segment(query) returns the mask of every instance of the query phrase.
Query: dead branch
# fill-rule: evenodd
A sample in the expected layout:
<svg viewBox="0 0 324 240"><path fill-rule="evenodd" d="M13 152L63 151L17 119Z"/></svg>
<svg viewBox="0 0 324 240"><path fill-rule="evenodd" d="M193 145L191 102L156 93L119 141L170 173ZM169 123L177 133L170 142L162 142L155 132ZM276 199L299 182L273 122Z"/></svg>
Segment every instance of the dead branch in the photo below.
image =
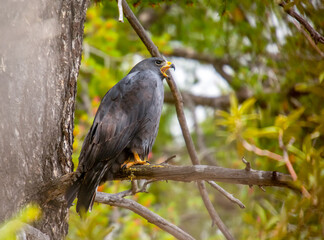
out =
<svg viewBox="0 0 324 240"><path fill-rule="evenodd" d="M324 44L324 37L319 34L307 21L291 8L286 8L286 3L287 2L283 1L279 3L279 6L281 6L287 14L288 14L295 19L302 25L304 26L306 30L307 30L314 41L316 45L319 42L323 44Z"/></svg>
<svg viewBox="0 0 324 240"><path fill-rule="evenodd" d="M295 189L291 176L286 174L270 171L262 171L251 169L247 172L246 169L233 169L214 166L206 165L180 166L168 165L152 165L136 166L132 167L119 172L114 176L114 180L130 180L145 179L149 180L153 179L158 181L169 180L185 182L198 181L212 181L237 184L250 185L271 186L286 187Z"/></svg>
<svg viewBox="0 0 324 240"><path fill-rule="evenodd" d="M311 45L319 54L322 58L324 58L324 54L316 44L312 38L302 27L299 23L296 22L298 21L292 21L293 23L300 32L304 35Z"/></svg>
<svg viewBox="0 0 324 240"><path fill-rule="evenodd" d="M113 206L121 207L126 208L145 218L149 222L157 226L163 230L169 233L178 239L183 240L195 240L192 236L185 232L180 228L172 224L157 214L156 214L135 201L130 199L126 199L118 196L119 195L97 192L95 200L97 202L107 204Z"/></svg>
<svg viewBox="0 0 324 240"><path fill-rule="evenodd" d="M271 159L273 159L279 161L283 161L283 157L280 155L269 151L264 149L261 149L254 145L249 143L245 140L243 140L242 143L243 147L247 150L253 152L257 155L261 156L265 156Z"/></svg>
<svg viewBox="0 0 324 240"><path fill-rule="evenodd" d="M207 181L210 185L218 191L228 199L234 203L235 203L241 208L245 208L245 205L238 199L233 196L233 194L230 194L225 190L213 181Z"/></svg>
<svg viewBox="0 0 324 240"><path fill-rule="evenodd" d="M121 170L114 175L113 180L134 180L145 179L150 181L148 182L168 180L184 182L201 181L212 181L236 184L247 185L269 186L286 187L297 191L301 191L295 185L291 176L283 173L270 171L262 171L251 169L247 171L244 169L233 169L207 165L199 165L179 166L163 164L161 165L152 165L134 166L126 170ZM32 201L36 201L41 203L45 203L61 197L65 194L66 190L75 180L77 176L77 172L73 172L56 179L41 186L37 192L28 198L28 202ZM119 193L119 197L123 197L132 195L132 190ZM144 192L145 190L143 186L139 191Z"/></svg>

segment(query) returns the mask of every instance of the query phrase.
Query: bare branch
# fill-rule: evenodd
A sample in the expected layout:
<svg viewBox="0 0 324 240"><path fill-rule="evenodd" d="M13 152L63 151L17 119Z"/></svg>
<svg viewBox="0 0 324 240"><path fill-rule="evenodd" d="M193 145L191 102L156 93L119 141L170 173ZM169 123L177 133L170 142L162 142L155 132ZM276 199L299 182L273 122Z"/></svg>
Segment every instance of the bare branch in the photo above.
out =
<svg viewBox="0 0 324 240"><path fill-rule="evenodd" d="M245 208L245 206L240 200L236 198L231 194L230 194L225 190L217 184L215 182L211 181L207 181L210 185L218 191L228 199L234 203L236 203L241 208Z"/></svg>
<svg viewBox="0 0 324 240"><path fill-rule="evenodd" d="M247 150L253 152L258 155L261 156L265 156L271 159L273 159L279 161L283 161L283 157L280 155L269 151L264 149L261 149L256 146L249 143L245 140L243 140L242 143L243 147Z"/></svg>
<svg viewBox="0 0 324 240"><path fill-rule="evenodd" d="M284 9L285 12L295 19L302 25L304 26L307 31L308 31L315 43L316 44L319 42L323 44L324 44L324 37L319 34L307 21L292 9L290 8L286 9L286 2L284 1L278 4Z"/></svg>
<svg viewBox="0 0 324 240"><path fill-rule="evenodd" d="M246 161L246 160L243 156L242 161L246 166L245 169L247 171L251 171L251 166L250 162Z"/></svg>
<svg viewBox="0 0 324 240"><path fill-rule="evenodd" d="M313 48L319 53L321 57L324 57L324 54L315 43L309 34L302 28L300 24L295 21L292 21L293 23L297 28L307 39Z"/></svg>
<svg viewBox="0 0 324 240"><path fill-rule="evenodd" d="M199 125L195 111L195 107L192 103L191 99L188 99L190 109L192 113L192 116L194 123L195 132L197 136L197 145L200 152L206 152L207 150L207 146L206 148L204 136L202 130ZM214 188L228 199L233 202L237 204L242 208L245 208L244 204L238 199L234 198L232 194L228 193L228 192L213 181L206 181ZM205 158L206 158L207 161L211 163L215 163L215 159L213 158L211 154L206 154Z"/></svg>
<svg viewBox="0 0 324 240"><path fill-rule="evenodd" d="M283 142L283 131L280 131L279 134L278 139L279 143L279 147L283 150L283 159L286 164L288 170L291 175L293 180L296 181L297 179L297 175L289 159L288 151L287 151L286 147Z"/></svg>
<svg viewBox="0 0 324 240"><path fill-rule="evenodd" d="M130 176L133 179L146 179L148 180L153 179L157 181L168 180L179 181L183 182L200 181L204 180L207 181L213 181L237 184L249 185L272 186L287 187L295 190L291 176L289 175L271 171L262 171L251 169L248 172L244 169L233 169L214 166L204 165L183 166L165 165L158 165L150 164L152 165L135 166L121 171L114 175L114 180L130 180Z"/></svg>
<svg viewBox="0 0 324 240"><path fill-rule="evenodd" d="M104 193L100 192L97 192L95 200L97 202L107 204L113 206L121 207L126 208L132 211L146 219L149 222L157 226L163 230L169 233L178 239L183 240L194 240L194 238L190 235L178 227L169 222L160 216L151 211L135 201L134 200L122 198L113 194Z"/></svg>
<svg viewBox="0 0 324 240"><path fill-rule="evenodd" d="M194 144L189 131L187 122L184 114L183 107L183 102L182 97L180 93L172 76L173 75L169 75L166 79L175 100L175 105L178 119L187 148L187 149L193 165L199 165L200 163ZM234 238L220 218L212 204L209 198L208 193L206 189L204 181L198 181L198 187L202 198L206 208L209 214L212 219L213 224L216 224L221 231L227 239L234 239Z"/></svg>
<svg viewBox="0 0 324 240"><path fill-rule="evenodd" d="M127 0L122 0L123 11L125 16L128 20L130 24L146 47L152 56L161 56L161 55L158 49L153 42L147 35L145 30L136 17L132 11L129 7L126 1Z"/></svg>
<svg viewBox="0 0 324 240"><path fill-rule="evenodd" d="M181 94L183 97L185 106L188 106L188 102L185 100L190 99L193 105L197 106L198 105L209 107L217 109L226 109L230 106L229 95L225 95L217 97L211 97L199 96L192 94L191 93L182 91ZM238 97L239 102L242 102L253 95L245 88L243 88L236 92L237 99ZM165 92L164 99L165 103L175 104L175 100L172 93L170 92Z"/></svg>
<svg viewBox="0 0 324 240"><path fill-rule="evenodd" d="M38 229L28 224L24 224L23 228L22 229L18 234L17 239L22 240L32 239L37 240L48 240L51 238L46 234L45 234Z"/></svg>
<svg viewBox="0 0 324 240"><path fill-rule="evenodd" d="M113 176L113 180L135 180L144 179L148 180L137 192L145 192L147 184L156 181L162 181L169 180L185 182L198 181L213 181L236 184L264 186L271 186L286 187L294 190L300 193L300 190L294 183L291 176L282 173L269 171L262 171L250 169L250 171L246 171L245 169L232 169L206 165L183 166L165 165L152 165L134 166L126 170L121 170ZM60 199L65 193L68 187L71 186L77 177L78 173L74 172L62 176L41 186L32 196L28 196L25 202L35 201L43 204L55 199ZM118 197L123 197L133 195L133 190L128 190L118 193Z"/></svg>
<svg viewBox="0 0 324 240"><path fill-rule="evenodd" d="M178 48L174 50L170 53L165 54L168 56L172 56L181 57L192 59L202 62L212 64L216 71L230 84L232 83L232 76L226 73L222 68L226 65L233 67L231 63L220 58L217 58L210 55L209 54L199 53L192 49L186 48Z"/></svg>
<svg viewBox="0 0 324 240"><path fill-rule="evenodd" d="M292 177L293 181L297 181L297 177L298 178L296 173L291 162L290 161L288 153L287 148L283 141L283 131L281 131L280 130L278 139L279 141L279 145L283 152L283 159L286 165L288 170ZM309 198L311 197L310 193L308 192L306 188L302 185L301 188L302 193L304 197ZM292 144L294 140L292 137L289 144Z"/></svg>

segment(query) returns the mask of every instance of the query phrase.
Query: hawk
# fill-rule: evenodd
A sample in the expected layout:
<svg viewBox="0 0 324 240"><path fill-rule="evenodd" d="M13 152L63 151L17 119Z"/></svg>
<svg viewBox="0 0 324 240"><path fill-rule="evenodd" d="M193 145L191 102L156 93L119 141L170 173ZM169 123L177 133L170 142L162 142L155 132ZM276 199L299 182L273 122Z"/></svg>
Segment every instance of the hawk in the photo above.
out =
<svg viewBox="0 0 324 240"><path fill-rule="evenodd" d="M107 92L102 100L94 119L93 123L83 143L79 159L79 164L76 171L78 177L72 185L67 191L65 195L69 208L76 197L78 198L76 209L77 213L82 210L87 211L92 208L97 188L102 182L112 179L114 173L118 171L122 167L128 168L135 164L148 164L147 159L148 155L151 150L157 134L164 98L163 78L167 77L166 72L169 68L176 69L173 64L159 57L154 57L143 60L133 67L126 77L121 80Z"/></svg>

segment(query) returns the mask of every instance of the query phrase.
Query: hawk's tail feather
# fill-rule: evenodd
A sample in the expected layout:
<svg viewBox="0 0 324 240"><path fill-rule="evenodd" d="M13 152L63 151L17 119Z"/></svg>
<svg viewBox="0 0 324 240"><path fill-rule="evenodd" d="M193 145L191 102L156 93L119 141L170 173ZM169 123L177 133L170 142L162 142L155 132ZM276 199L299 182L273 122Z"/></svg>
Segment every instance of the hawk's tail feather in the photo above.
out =
<svg viewBox="0 0 324 240"><path fill-rule="evenodd" d="M101 164L96 164L98 165L94 168L87 171L84 176L77 192L78 202L77 200L76 210L79 214L80 211L84 211L86 212L90 209L92 209L97 188L101 181L105 173L108 166L105 162L101 162Z"/></svg>
<svg viewBox="0 0 324 240"><path fill-rule="evenodd" d="M65 194L65 200L66 198L68 208L70 208L71 207L73 202L76 197L81 185L83 177L83 174L80 175L82 176L77 177L77 178L74 182L67 190Z"/></svg>

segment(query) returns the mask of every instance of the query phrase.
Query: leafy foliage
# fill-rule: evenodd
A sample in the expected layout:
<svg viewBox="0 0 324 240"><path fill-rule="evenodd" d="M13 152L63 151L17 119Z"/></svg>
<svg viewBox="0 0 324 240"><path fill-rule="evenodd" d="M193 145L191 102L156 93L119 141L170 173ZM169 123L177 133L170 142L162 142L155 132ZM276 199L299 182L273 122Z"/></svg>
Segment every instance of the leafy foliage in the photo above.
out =
<svg viewBox="0 0 324 240"><path fill-rule="evenodd" d="M31 224L36 221L41 217L41 211L38 205L31 204L29 205L28 205L17 214L16 216L2 224L0 227L0 233L1 239L6 240L10 240L15 239L17 238L17 234L22 230L25 224Z"/></svg>
<svg viewBox="0 0 324 240"><path fill-rule="evenodd" d="M226 110L205 110L205 116L199 125L203 132L206 146L212 152L213 162L202 159L203 163L216 164L226 167L243 168L240 158L244 155L255 169L292 173L284 156L285 151L297 178L296 184L303 190L303 195L285 189L267 188L265 192L257 188L250 189L244 186L221 185L247 205L245 210L238 209L213 190L209 189L211 199L220 215L237 239L323 239L324 213L324 173L323 169L324 115L322 104L324 96L324 61L317 51L296 27L293 20L273 1L209 1L203 0L178 2L149 0L151 1L129 1L135 6L133 10L150 34L153 40L162 52L172 56L177 48L189 50L200 56L209 56L196 65L207 64L219 65L229 75L231 92L230 108ZM105 1L88 9L85 27L84 52L78 85L78 94L74 133L75 137L73 160L76 165L84 137L91 125L94 115L105 92L120 80L140 58L149 56L146 49L125 19L125 24L117 22L118 12L115 1ZM210 220L194 184L190 183L158 183L151 184L148 194L137 194L132 198L184 229L198 239L224 239L216 229L210 227ZM72 207L68 239L103 239L109 233L117 239L173 239L168 234L158 229L130 211L96 204L92 212L84 219L79 218ZM165 105L158 135L151 160L158 163L170 155L177 154L175 164L190 164L183 143L174 135L175 114L172 107ZM289 1L285 8L294 8L323 35L324 23L324 7L320 1ZM100 190L115 193L129 188L129 182L106 183ZM241 103L234 94L240 88L252 92L253 97ZM195 81L186 81L185 85L196 85L199 81L194 75ZM324 51L323 45L317 45L320 51ZM197 143L197 133L193 131L193 136Z"/></svg>

